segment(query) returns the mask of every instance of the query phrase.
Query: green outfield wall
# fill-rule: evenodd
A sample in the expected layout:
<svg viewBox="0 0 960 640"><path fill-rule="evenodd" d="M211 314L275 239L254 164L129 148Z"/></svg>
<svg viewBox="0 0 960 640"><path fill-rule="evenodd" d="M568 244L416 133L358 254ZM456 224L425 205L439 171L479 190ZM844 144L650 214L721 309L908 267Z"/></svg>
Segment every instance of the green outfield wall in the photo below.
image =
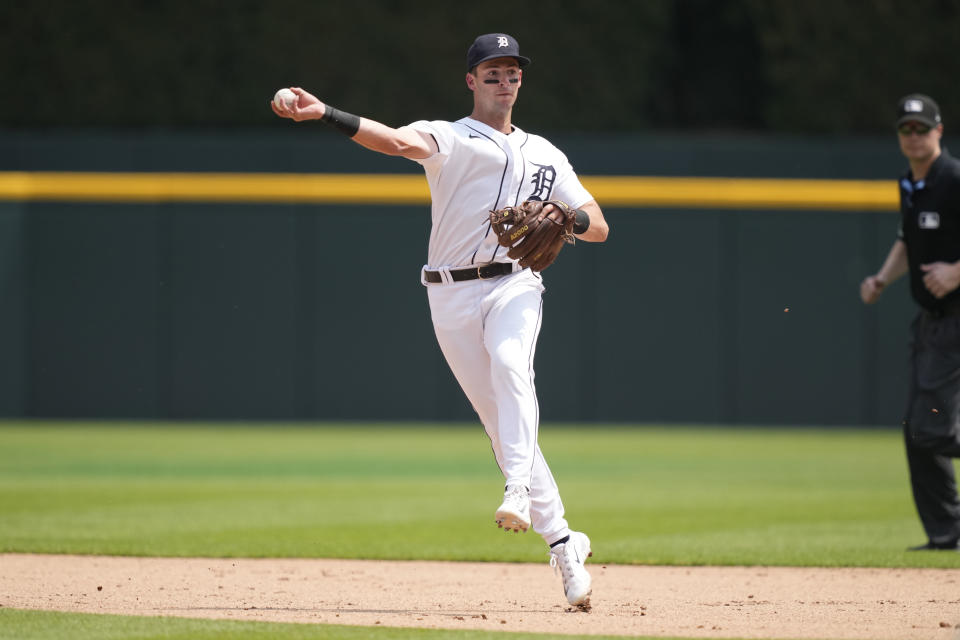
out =
<svg viewBox="0 0 960 640"><path fill-rule="evenodd" d="M0 142L0 416L109 418L470 420L473 415L435 345L419 269L425 259L430 217L417 164L367 153L341 138L304 129L308 134L269 131L240 134L209 132L4 132ZM894 178L901 167L894 140L682 135L588 137L553 135L605 208L612 232L605 245L577 244L546 272L545 319L536 360L542 416L548 420L693 422L743 424L898 425L904 398L907 326L913 313L905 282L894 284L876 308L859 303L858 282L881 263L896 230ZM361 181L351 197L336 196L351 179Z"/></svg>

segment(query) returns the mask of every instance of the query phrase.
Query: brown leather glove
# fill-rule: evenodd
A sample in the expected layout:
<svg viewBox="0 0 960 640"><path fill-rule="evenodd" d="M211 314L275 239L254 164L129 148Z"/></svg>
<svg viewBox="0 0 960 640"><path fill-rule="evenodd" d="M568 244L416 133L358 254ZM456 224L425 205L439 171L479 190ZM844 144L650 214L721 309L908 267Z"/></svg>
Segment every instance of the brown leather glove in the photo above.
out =
<svg viewBox="0 0 960 640"><path fill-rule="evenodd" d="M542 271L552 264L565 244L575 243L573 232L575 213L566 203L558 200L529 200L516 207L508 207L490 212L491 227L498 237L499 245L510 248L507 255L511 258L518 260L521 267L528 267L535 271ZM548 205L553 205L548 214L544 212Z"/></svg>

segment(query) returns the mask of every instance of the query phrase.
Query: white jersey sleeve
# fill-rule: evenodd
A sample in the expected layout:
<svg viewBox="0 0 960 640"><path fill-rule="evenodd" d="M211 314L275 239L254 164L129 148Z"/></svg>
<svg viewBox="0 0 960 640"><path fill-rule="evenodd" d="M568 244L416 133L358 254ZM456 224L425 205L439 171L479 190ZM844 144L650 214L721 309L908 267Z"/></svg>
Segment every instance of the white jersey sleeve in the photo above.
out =
<svg viewBox="0 0 960 640"><path fill-rule="evenodd" d="M452 123L440 121L435 122L421 121L417 121L407 126L419 132L428 134L434 139L438 147L438 152L427 158L413 160L422 165L426 171L437 170L450 155L450 151L453 145L453 137L450 127L443 125L448 125Z"/></svg>

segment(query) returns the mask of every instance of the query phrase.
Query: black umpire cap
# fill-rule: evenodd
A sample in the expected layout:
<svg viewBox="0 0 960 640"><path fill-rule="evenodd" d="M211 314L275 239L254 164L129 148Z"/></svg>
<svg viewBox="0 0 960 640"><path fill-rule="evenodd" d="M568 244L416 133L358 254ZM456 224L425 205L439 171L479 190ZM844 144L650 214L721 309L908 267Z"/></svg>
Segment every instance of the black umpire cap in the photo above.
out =
<svg viewBox="0 0 960 640"><path fill-rule="evenodd" d="M933 99L923 94L911 94L904 96L898 103L896 127L906 122L915 121L934 128L941 124L941 116L939 107Z"/></svg>
<svg viewBox="0 0 960 640"><path fill-rule="evenodd" d="M521 68L530 63L530 59L521 55L518 42L510 35L502 33L492 33L478 36L468 50L466 59L468 71L472 71L479 63L492 59L503 57L514 57Z"/></svg>

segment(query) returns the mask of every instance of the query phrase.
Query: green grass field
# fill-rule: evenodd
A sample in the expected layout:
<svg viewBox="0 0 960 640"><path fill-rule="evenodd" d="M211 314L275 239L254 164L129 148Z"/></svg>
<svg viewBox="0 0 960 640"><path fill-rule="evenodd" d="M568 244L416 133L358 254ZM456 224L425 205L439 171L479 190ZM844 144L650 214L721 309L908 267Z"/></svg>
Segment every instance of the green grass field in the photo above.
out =
<svg viewBox="0 0 960 640"><path fill-rule="evenodd" d="M572 640L577 636L552 634L505 633L461 630L422 630L391 628L354 627L335 625L317 625L168 618L163 619L93 614L70 614L54 612L0 610L0 640L58 640L67 639L74 640L88 638L98 640L227 640L238 638L250 640L408 640L413 637L419 640ZM622 640L623 636L589 636L589 640ZM655 640L684 640L659 637Z"/></svg>
<svg viewBox="0 0 960 640"><path fill-rule="evenodd" d="M478 426L367 425L349 424L308 426L270 425L28 423L0 422L0 551L161 556L320 557L545 562L545 548L537 535L507 538L490 523L503 486L485 436ZM603 563L911 567L960 567L960 553L907 553L904 547L924 540L910 497L901 437L895 430L749 429L543 425L540 442L560 486L572 527L587 529ZM431 513L436 525L426 529L410 514ZM2 610L0 639L10 620L20 615ZM321 638L301 629L282 638ZM63 615L23 613L56 623ZM214 629L188 637L225 638ZM155 629L121 637L161 637Z"/></svg>

